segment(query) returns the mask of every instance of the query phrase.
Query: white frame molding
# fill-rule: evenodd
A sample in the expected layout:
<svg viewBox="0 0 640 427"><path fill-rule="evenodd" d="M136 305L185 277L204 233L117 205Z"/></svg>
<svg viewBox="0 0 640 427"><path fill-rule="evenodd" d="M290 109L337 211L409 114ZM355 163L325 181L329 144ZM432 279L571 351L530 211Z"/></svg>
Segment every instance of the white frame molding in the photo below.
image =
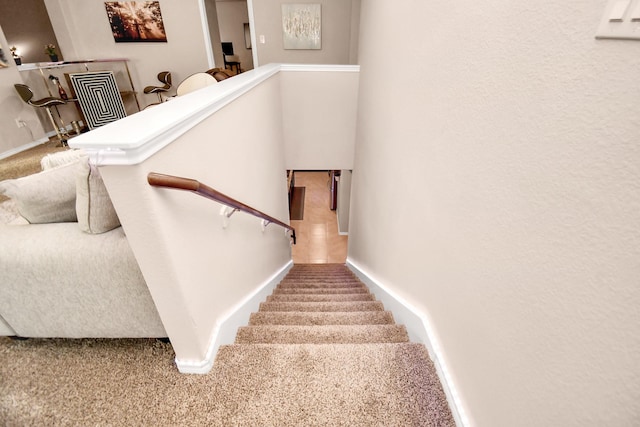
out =
<svg viewBox="0 0 640 427"><path fill-rule="evenodd" d="M215 61L213 52L213 48L211 42L210 30L208 21L208 17L204 0L199 0L198 4L200 11L201 23L203 30L205 49L207 55L207 59L209 68L215 67Z"/></svg>
<svg viewBox="0 0 640 427"><path fill-rule="evenodd" d="M249 22L251 36L252 52L253 65L255 69L259 67L258 54L258 48L256 32L255 21L254 13L253 0L247 0L247 3Z"/></svg>

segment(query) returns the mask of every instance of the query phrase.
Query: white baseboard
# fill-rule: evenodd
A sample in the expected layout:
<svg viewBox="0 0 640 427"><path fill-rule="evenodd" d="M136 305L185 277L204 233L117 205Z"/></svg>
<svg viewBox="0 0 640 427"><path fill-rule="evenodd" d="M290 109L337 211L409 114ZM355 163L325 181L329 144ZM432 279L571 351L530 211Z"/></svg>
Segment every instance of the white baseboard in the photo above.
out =
<svg viewBox="0 0 640 427"><path fill-rule="evenodd" d="M347 267L353 271L361 281L365 283L378 300L382 302L387 310L391 311L397 323L405 325L411 341L424 344L428 350L447 398L453 416L457 426L470 426L469 422L462 405L459 395L450 375L444 359L440 345L434 334L427 316L413 307L407 302L392 292L351 260L347 259Z"/></svg>
<svg viewBox="0 0 640 427"><path fill-rule="evenodd" d="M48 141L48 138L42 138L27 144L22 145L13 149L0 153L0 160L1 160L29 149L42 144Z"/></svg>
<svg viewBox="0 0 640 427"><path fill-rule="evenodd" d="M211 335L209 347L205 357L202 361L185 360L175 359L178 370L182 373L199 374L205 374L209 372L213 366L216 354L220 346L229 344L233 344L238 328L247 325L251 313L258 311L260 303L265 301L268 295L270 295L275 287L286 275L293 265L293 260L289 262L257 288L252 294L248 296L231 310L229 315L217 322L215 327Z"/></svg>

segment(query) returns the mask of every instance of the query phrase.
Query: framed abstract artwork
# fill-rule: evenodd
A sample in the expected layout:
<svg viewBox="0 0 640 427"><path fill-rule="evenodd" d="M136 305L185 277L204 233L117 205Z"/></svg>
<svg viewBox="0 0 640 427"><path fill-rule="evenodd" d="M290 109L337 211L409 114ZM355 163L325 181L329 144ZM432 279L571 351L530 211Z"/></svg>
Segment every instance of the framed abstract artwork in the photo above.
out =
<svg viewBox="0 0 640 427"><path fill-rule="evenodd" d="M282 4L282 17L283 39L284 49L321 50L321 4Z"/></svg>
<svg viewBox="0 0 640 427"><path fill-rule="evenodd" d="M126 2L105 2L105 6L111 29L115 42L167 42L165 29L161 13L159 1L128 1Z"/></svg>
<svg viewBox="0 0 640 427"><path fill-rule="evenodd" d="M114 75L113 71L99 71L97 72L87 72L70 74L71 83L75 92L82 111L87 121L87 124L90 130L97 128L125 117L127 116L124 106Z"/></svg>

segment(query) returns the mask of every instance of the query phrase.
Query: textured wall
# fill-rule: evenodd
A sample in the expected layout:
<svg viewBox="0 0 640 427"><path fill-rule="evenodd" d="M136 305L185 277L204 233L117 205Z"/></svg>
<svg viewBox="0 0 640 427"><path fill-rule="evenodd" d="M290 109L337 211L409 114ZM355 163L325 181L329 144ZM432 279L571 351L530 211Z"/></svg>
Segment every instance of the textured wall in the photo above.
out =
<svg viewBox="0 0 640 427"><path fill-rule="evenodd" d="M111 32L103 0L94 0L78 2L71 0L45 0L57 36L64 49L66 60L93 58L129 58L131 72L134 84L140 93L139 98L142 106L158 101L156 95L145 95L141 93L145 86L158 84L156 76L159 72L167 70L172 72L174 85L195 72L206 71L209 67L202 24L202 18L198 0L179 1L161 1L160 5L167 37L167 43L115 43Z"/></svg>
<svg viewBox="0 0 640 427"><path fill-rule="evenodd" d="M640 353L640 117L638 113L640 56L640 42L594 40L594 34L607 2L582 0L522 2L502 1L364 1L362 7L359 60L361 65L359 109L351 212L349 257L425 313L433 325L447 364L472 425L492 426L589 425L636 425L640 419L640 370L636 355ZM405 57L404 68L392 59Z"/></svg>
<svg viewBox="0 0 640 427"><path fill-rule="evenodd" d="M23 63L49 61L49 57L44 51L44 44L53 44L59 46L43 0L23 0L17 1L0 1L0 23L8 40L7 53L10 46L18 46ZM59 59L63 59L63 52L58 48Z"/></svg>
<svg viewBox="0 0 640 427"><path fill-rule="evenodd" d="M9 46L0 27L0 43L8 63L8 67L0 69L0 159L20 151L20 147L44 137L44 132L34 108L23 102L14 89L14 84L22 82L19 71L11 57L8 46ZM22 120L26 123L26 127L18 128L15 122L16 117Z"/></svg>
<svg viewBox="0 0 640 427"><path fill-rule="evenodd" d="M258 65L265 65L271 63L339 64L352 64L351 28L358 25L352 18L352 2L358 0L301 0L292 3L320 3L322 8L322 50L287 50L283 48L281 0L253 0L253 7L256 30L256 40L264 34L266 43L262 44L257 41Z"/></svg>
<svg viewBox="0 0 640 427"><path fill-rule="evenodd" d="M353 165L357 103L358 81L359 76L357 72L286 71L281 73L282 87L282 117L285 151L285 164L287 169L303 170L351 169Z"/></svg>

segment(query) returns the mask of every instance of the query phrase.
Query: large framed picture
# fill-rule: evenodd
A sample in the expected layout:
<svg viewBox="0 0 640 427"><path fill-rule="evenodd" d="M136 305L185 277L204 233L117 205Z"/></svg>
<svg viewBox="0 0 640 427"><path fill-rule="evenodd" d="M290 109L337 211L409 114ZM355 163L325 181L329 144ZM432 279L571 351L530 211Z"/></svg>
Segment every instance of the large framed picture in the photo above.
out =
<svg viewBox="0 0 640 427"><path fill-rule="evenodd" d="M115 42L167 42L167 39L161 13L159 1L129 1L125 2L105 2L105 7Z"/></svg>
<svg viewBox="0 0 640 427"><path fill-rule="evenodd" d="M321 4L282 4L282 14L283 44L284 49L297 49L308 50L321 49Z"/></svg>

